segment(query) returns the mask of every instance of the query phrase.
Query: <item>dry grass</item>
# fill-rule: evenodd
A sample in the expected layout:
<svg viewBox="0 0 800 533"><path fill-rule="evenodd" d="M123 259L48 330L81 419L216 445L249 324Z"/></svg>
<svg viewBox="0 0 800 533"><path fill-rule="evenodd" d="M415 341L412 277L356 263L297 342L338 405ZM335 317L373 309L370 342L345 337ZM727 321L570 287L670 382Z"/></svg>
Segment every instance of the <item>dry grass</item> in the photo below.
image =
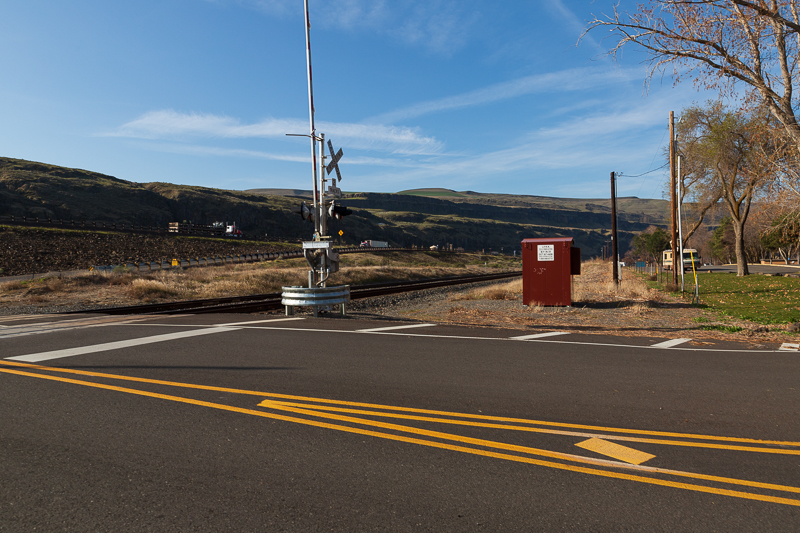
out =
<svg viewBox="0 0 800 533"><path fill-rule="evenodd" d="M451 298L451 301L466 300L516 300L522 298L523 286L522 278L511 281L494 284L476 289L465 293L461 293Z"/></svg>
<svg viewBox="0 0 800 533"><path fill-rule="evenodd" d="M581 275L574 278L573 295L573 301L583 303L616 302L630 306L639 306L643 305L647 307L652 303L663 300L663 294L658 291L649 289L643 281L636 277L627 277L623 275L618 287L613 283L610 263L598 260L594 260L581 264Z"/></svg>
<svg viewBox="0 0 800 533"><path fill-rule="evenodd" d="M169 270L137 273L124 270L110 273L97 273L71 278L50 278L38 280L0 283L0 302L20 302L34 298L40 302L66 299L71 296L83 302L117 298L120 305L153 300L208 298L280 292L284 286L307 285L307 265L303 259L285 259L263 263ZM390 261L367 254L354 257L331 278L331 283L355 285L396 280L414 280L463 274L480 269L457 264L434 263L427 255L422 262L411 259ZM658 300L660 292L648 290L639 279L624 279L618 289L612 284L609 264L597 261L582 264L582 275L574 277L573 299L576 303L619 301L631 306L641 304L646 308L651 300ZM479 288L453 296L452 301L483 300L506 301L520 300L522 295L522 278ZM530 305L528 312L540 313L545 309Z"/></svg>
<svg viewBox="0 0 800 533"><path fill-rule="evenodd" d="M53 292L60 292L65 289L66 285L63 279L54 277L55 278L49 278L45 283L48 289Z"/></svg>
<svg viewBox="0 0 800 533"><path fill-rule="evenodd" d="M12 281L10 282L6 282L0 283L0 293L9 293L20 290L26 287L25 283L21 281Z"/></svg>
<svg viewBox="0 0 800 533"><path fill-rule="evenodd" d="M132 298L139 299L151 299L178 296L182 295L180 290L174 287L171 287L161 281L145 279L134 279L125 293Z"/></svg>
<svg viewBox="0 0 800 533"><path fill-rule="evenodd" d="M640 308L649 308L653 303L662 300L662 293L650 289L637 277L623 277L618 287L613 283L610 263L594 260L582 264L582 274L573 278L572 297L574 303L618 302L622 306L628 306ZM517 279L512 281L494 284L452 296L451 301L483 300L518 300L522 298L523 288L523 279ZM527 312L541 313L549 308L533 304L528 307Z"/></svg>
<svg viewBox="0 0 800 533"><path fill-rule="evenodd" d="M281 292L283 286L308 285L308 266L303 258L245 264L223 265L204 268L175 269L138 272L122 269L112 272L97 272L70 278L51 278L0 283L0 305L21 305L35 303L126 305L156 301L209 298ZM414 256L392 256L391 261L372 254L354 254L332 278L329 283L354 285L395 280L413 280L466 274L482 270L478 268L465 268L463 264L456 265L440 262L426 256L418 262Z"/></svg>

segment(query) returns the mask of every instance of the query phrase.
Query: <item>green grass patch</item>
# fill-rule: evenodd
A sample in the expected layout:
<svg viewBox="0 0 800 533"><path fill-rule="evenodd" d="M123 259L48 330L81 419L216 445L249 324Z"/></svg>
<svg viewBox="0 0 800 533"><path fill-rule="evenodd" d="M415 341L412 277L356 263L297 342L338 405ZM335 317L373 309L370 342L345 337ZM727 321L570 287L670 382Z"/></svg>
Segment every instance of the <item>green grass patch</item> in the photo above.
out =
<svg viewBox="0 0 800 533"><path fill-rule="evenodd" d="M708 308L726 315L764 324L773 324L790 323L800 321L800 279L794 278L753 275L741 277L723 273L711 273L698 276L700 287L700 300ZM684 297L691 298L691 285L687 284L687 292Z"/></svg>

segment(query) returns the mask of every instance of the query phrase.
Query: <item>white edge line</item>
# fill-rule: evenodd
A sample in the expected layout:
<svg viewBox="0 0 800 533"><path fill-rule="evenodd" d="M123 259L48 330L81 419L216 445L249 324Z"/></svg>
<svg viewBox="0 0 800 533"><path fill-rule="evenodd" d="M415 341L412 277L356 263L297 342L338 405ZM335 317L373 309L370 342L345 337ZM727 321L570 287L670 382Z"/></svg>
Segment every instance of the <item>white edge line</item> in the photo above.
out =
<svg viewBox="0 0 800 533"><path fill-rule="evenodd" d="M218 327L243 326L248 326L253 324L257 324L273 322L281 322L292 321L305 320L305 317L288 317L286 318L270 319L241 322L220 324L219 323Z"/></svg>
<svg viewBox="0 0 800 533"><path fill-rule="evenodd" d="M665 341L652 345L651 344L651 348L670 348L693 340L689 338L679 338L677 339L673 339Z"/></svg>
<svg viewBox="0 0 800 533"><path fill-rule="evenodd" d="M126 320L110 322L103 322L84 324L74 324L69 321L47 323L32 325L9 326L13 330L9 331L5 330L0 334L0 339L8 339L26 336L51 333L60 333L73 330L109 326L128 325L138 321L144 320L145 318L135 317ZM62 324L66 325L62 327L42 328L37 328L37 326L41 326L49 324ZM29 330L26 328L34 328Z"/></svg>
<svg viewBox="0 0 800 533"><path fill-rule="evenodd" d="M237 328L212 327L207 329L195 330L188 330L175 333L159 335L100 344L58 350L10 357L4 359L32 363L84 354L101 352L154 343L167 341L196 336L232 331L236 331Z"/></svg>
<svg viewBox="0 0 800 533"><path fill-rule="evenodd" d="M356 332L363 333L370 333L405 329L426 327L435 326L438 324L426 323L423 324L417 324L396 326L376 328L364 329L355 330Z"/></svg>
<svg viewBox="0 0 800 533"><path fill-rule="evenodd" d="M484 337L441 335L410 333L375 332L376 335L391 335L411 337L453 339L476 340L510 341L519 342L510 337ZM561 344L582 346L586 345L595 346L615 347L649 349L659 349L649 345L638 345L607 343L592 343L576 341L549 340L543 339L537 342L546 343ZM283 331L299 331L329 333L363 333L363 330L341 330L329 329L277 327L262 326L253 329L259 329ZM675 347L675 351L693 351L747 353L778 353L780 350L755 350L707 348L701 347L691 348ZM134 323L126 325L137 326L191 327L208 328L214 325L162 324L149 324Z"/></svg>
<svg viewBox="0 0 800 533"><path fill-rule="evenodd" d="M563 331L554 331L552 332L548 332L528 335L513 337L509 338L512 340L530 340L548 337L568 334L571 332Z"/></svg>

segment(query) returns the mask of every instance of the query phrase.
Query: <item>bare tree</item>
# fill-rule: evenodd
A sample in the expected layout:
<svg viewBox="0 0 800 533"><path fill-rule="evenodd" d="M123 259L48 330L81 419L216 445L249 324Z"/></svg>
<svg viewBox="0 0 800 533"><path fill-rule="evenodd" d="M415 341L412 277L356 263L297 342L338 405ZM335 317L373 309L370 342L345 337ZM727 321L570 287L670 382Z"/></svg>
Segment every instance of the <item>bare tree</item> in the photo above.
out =
<svg viewBox="0 0 800 533"><path fill-rule="evenodd" d="M795 150L780 143L780 139L775 144L776 150L772 150L772 154L765 154L764 158L771 161L771 170L775 176L770 185L769 193L760 201L756 215L763 227L762 236L773 243L780 242L790 250L797 249L800 255L800 204L800 158Z"/></svg>
<svg viewBox="0 0 800 533"><path fill-rule="evenodd" d="M800 0L650 0L639 5L635 13L620 12L616 5L612 15L594 16L583 33L605 28L616 41L609 53L615 57L627 45L632 43L645 49L649 55L649 80L657 72L664 73L671 66L677 83L687 76L700 86L731 94L737 84L745 84L750 101L765 106L780 124L781 134L789 139L796 153L800 153L800 127L797 114L800 59Z"/></svg>

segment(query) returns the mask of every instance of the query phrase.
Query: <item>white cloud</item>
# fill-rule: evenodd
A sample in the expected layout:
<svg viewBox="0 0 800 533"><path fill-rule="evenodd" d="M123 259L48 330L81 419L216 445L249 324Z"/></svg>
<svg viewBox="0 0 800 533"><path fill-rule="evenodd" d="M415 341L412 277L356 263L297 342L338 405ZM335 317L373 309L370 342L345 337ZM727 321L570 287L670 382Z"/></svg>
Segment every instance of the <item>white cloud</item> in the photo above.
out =
<svg viewBox="0 0 800 533"><path fill-rule="evenodd" d="M196 144L148 141L140 143L141 148L157 152L204 157L226 157L269 160L296 163L307 165L311 162L309 152L302 150L297 150L297 154L276 153L257 150L240 149ZM407 158L382 158L348 155L341 163L341 167L358 166L404 168L417 168L421 165L415 160Z"/></svg>
<svg viewBox="0 0 800 533"><path fill-rule="evenodd" d="M309 8L312 30L316 26L335 28L350 32L371 32L386 36L409 45L420 46L438 54L448 55L464 46L479 19L477 9L469 7L476 2L461 0L406 0L401 2L384 0L349 0L327 1L311 0ZM228 0L272 16L282 17L297 16L302 22L303 4L299 0Z"/></svg>
<svg viewBox="0 0 800 533"><path fill-rule="evenodd" d="M302 163L308 163L310 159L308 155L294 155L280 154L254 150L222 148L218 147L188 144L147 142L143 146L147 149L158 152L186 155L201 156L214 156L244 158L251 158Z"/></svg>
<svg viewBox="0 0 800 533"><path fill-rule="evenodd" d="M429 183L457 189L492 190L492 182L496 180L506 183L524 183L524 190L536 189L536 182L549 181L545 188L553 193L571 197L587 197L605 191L609 171L627 171L631 174L638 174L663 164L662 144L666 139L663 132L667 126L669 110L682 108L697 99L697 94L689 87L668 90L639 101L620 101L605 107L609 110L567 118L556 125L528 132L524 140L504 149L478 154L463 154L457 158L434 157L418 163L417 167L395 172L390 170L359 177L368 183L400 183L413 187ZM661 189L652 187L663 179L663 173L656 172L645 177L620 181L620 192L635 194L642 192L648 196ZM559 185L561 176L568 178Z"/></svg>
<svg viewBox="0 0 800 533"><path fill-rule="evenodd" d="M297 119L266 119L256 123L244 124L232 117L199 113L182 113L171 110L150 111L103 136L145 139L165 139L178 140L188 138L283 138L288 133L305 133L309 127L307 122ZM335 139L338 144L358 149L381 151L391 153L425 155L442 153L443 144L435 138L421 135L416 128L329 122L318 122L317 133L325 133L328 138Z"/></svg>
<svg viewBox="0 0 800 533"><path fill-rule="evenodd" d="M374 123L389 123L439 112L465 108L536 93L549 93L569 91L578 91L610 85L616 83L624 83L641 77L641 72L637 70L601 67L571 69L543 74L537 74L495 84L472 91L416 104L370 118L365 122Z"/></svg>
<svg viewBox="0 0 800 533"><path fill-rule="evenodd" d="M587 21L580 19L573 11L568 8L562 0L549 0L542 3L544 8L548 10L552 14L564 20L577 37L583 34L587 25ZM594 47L599 47L597 41L587 34L582 39Z"/></svg>

